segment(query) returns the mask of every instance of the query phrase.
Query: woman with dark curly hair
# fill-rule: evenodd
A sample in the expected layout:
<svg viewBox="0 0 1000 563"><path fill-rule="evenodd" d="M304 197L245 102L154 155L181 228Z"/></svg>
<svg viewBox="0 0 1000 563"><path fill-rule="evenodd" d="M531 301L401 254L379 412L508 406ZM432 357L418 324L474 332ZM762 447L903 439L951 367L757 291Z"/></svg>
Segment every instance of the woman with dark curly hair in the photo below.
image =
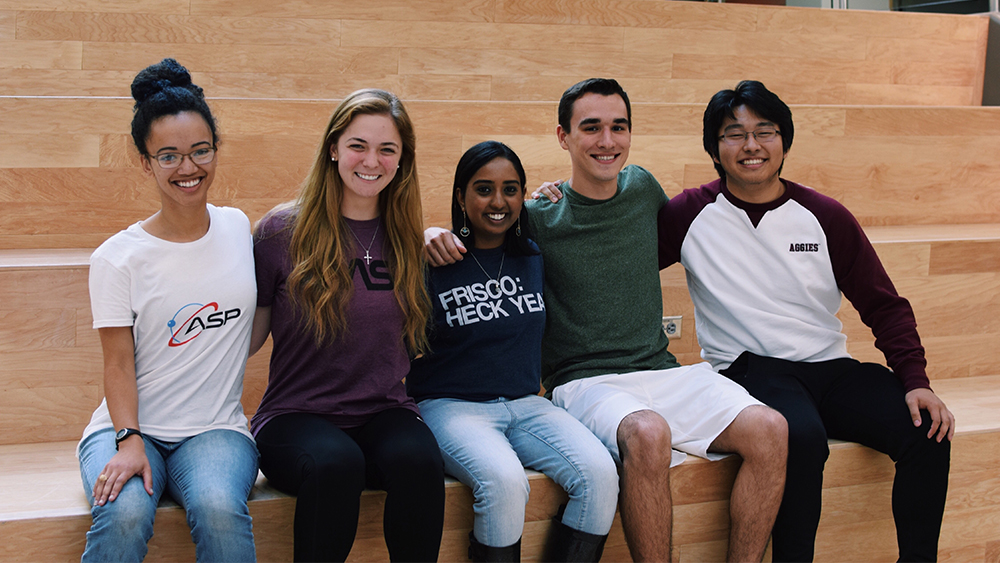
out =
<svg viewBox="0 0 1000 563"><path fill-rule="evenodd" d="M99 331L103 351L105 399L95 412L78 448L84 488L92 505L93 520L82 561L141 561L146 555L158 501L165 491L186 510L198 561L255 561L255 550L247 498L257 476L258 454L240 403L256 295L249 219L241 210L207 204L207 194L215 175L218 140L215 121L200 88L192 83L188 71L171 58L140 71L131 85L135 104L132 133L143 170L157 187L161 206L158 212L109 238L92 255L90 265L90 294L95 328Z"/></svg>

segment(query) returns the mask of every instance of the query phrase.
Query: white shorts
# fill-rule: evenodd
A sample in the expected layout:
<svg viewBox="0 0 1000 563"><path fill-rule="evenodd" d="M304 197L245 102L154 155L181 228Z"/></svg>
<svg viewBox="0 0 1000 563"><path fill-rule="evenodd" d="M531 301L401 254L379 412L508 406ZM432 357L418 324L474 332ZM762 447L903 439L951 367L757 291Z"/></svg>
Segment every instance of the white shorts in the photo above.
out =
<svg viewBox="0 0 1000 563"><path fill-rule="evenodd" d="M574 380L559 386L552 392L552 403L565 409L590 429L607 447L617 462L621 462L617 441L617 430L622 420L631 413L643 410L651 410L661 415L670 426L673 449L671 467L680 464L688 453L712 460L724 458L726 454L709 454L708 449L715 438L725 430L742 410L749 406L764 404L751 396L742 386L715 372L707 362L663 370L642 371L622 374L610 374Z"/></svg>

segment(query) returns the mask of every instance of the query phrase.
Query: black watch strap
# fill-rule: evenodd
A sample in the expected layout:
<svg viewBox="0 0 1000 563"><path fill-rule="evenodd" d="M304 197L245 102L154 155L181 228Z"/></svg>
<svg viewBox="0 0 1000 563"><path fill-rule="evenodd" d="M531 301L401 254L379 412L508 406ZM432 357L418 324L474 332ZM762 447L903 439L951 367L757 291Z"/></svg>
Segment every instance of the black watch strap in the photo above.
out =
<svg viewBox="0 0 1000 563"><path fill-rule="evenodd" d="M120 442L126 439L132 435L137 435L142 436L141 432L137 429L131 428L123 428L116 433L115 439L116 451L118 450Z"/></svg>

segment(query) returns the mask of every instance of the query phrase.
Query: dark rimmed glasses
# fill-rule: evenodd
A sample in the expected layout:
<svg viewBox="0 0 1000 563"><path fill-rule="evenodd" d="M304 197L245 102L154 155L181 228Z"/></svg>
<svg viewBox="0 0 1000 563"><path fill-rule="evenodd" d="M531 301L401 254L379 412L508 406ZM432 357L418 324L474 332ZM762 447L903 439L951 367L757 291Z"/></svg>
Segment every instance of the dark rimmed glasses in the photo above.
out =
<svg viewBox="0 0 1000 563"><path fill-rule="evenodd" d="M185 157L190 158L193 163L197 165L204 165L213 161L215 157L216 148L212 147L201 147L189 153L183 153L169 152L156 155L152 157L158 164L161 169L173 169L179 167Z"/></svg>
<svg viewBox="0 0 1000 563"><path fill-rule="evenodd" d="M761 144L769 143L779 137L781 133L775 128L766 127L768 128L760 128L750 132L733 130L727 132L718 138L729 145L736 146L744 144L751 134L757 142Z"/></svg>

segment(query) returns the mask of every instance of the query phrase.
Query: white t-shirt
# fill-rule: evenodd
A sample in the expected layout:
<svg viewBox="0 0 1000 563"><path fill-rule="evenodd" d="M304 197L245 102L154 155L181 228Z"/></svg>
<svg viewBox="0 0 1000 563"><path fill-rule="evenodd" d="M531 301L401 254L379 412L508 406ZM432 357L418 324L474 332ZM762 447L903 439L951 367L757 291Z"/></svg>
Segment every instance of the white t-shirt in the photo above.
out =
<svg viewBox="0 0 1000 563"><path fill-rule="evenodd" d="M189 243L169 242L150 235L137 223L109 238L93 253L90 263L89 287L95 328L132 326L134 340L140 431L152 437L172 443L212 429L231 429L250 436L241 403L243 379L256 300L256 289L250 225L247 216L238 209L208 205L211 226L203 238ZM105 399L95 412L83 436L113 426Z"/></svg>

